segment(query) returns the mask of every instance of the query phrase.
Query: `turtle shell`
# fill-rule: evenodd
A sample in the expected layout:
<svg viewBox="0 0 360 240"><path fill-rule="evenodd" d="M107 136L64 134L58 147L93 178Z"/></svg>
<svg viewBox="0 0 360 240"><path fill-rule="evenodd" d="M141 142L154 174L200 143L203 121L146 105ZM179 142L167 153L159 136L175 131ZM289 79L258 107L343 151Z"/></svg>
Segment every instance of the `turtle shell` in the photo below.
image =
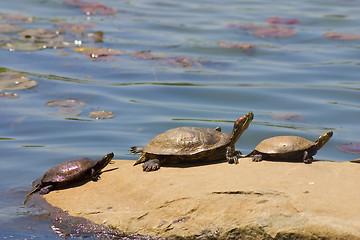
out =
<svg viewBox="0 0 360 240"><path fill-rule="evenodd" d="M293 152L304 151L309 149L314 146L315 146L315 143L308 140L304 138L296 136L276 136L278 137L274 137L266 139L259 143L255 148L255 150L261 153L270 154L270 155L279 154L285 154Z"/></svg>
<svg viewBox="0 0 360 240"><path fill-rule="evenodd" d="M46 172L41 180L42 183L55 183L58 185L64 184L82 179L86 176L91 176L91 170L97 162L92 160L88 158L80 158L60 164L50 169Z"/></svg>
<svg viewBox="0 0 360 240"><path fill-rule="evenodd" d="M158 155L176 155L180 156L187 155L194 155L204 151L213 150L222 147L230 143L231 134L223 133L213 129L204 128L196 127L180 127L178 128L170 129L159 135L153 138L148 145L144 148L143 152Z"/></svg>

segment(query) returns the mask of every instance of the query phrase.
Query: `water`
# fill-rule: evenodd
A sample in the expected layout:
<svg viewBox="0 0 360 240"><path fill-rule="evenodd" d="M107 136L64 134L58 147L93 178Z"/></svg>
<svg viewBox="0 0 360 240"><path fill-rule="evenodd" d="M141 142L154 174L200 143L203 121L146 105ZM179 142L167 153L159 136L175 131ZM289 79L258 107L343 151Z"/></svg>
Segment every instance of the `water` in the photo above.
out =
<svg viewBox="0 0 360 240"><path fill-rule="evenodd" d="M15 23L25 29L36 28L55 29L54 22L89 23L97 25L86 32L104 31L103 43L93 43L89 38L82 46L98 46L124 51L123 55L114 57L112 61L93 60L84 54L75 52L72 47L34 51L9 51L0 49L0 71L19 71L39 84L35 88L19 91L5 91L18 93L19 99L0 98L0 148L1 152L0 183L0 239L62 238L50 229L52 223L46 216L22 204L33 180L58 163L79 157L99 158L112 150L118 159L137 159L127 151L131 145L146 145L152 137L170 128L187 125L212 128L220 125L225 133L232 130L232 122L252 109L256 118L237 143L237 148L248 154L260 140L277 135L298 135L313 140L326 131L334 130L334 137L316 154L315 159L334 161L348 161L359 157L359 155L341 152L336 147L341 144L359 141L360 128L358 124L360 115L359 47L360 40L339 41L326 38L322 35L327 32L358 33L360 1L323 0L311 1L228 1L224 2L214 1L103 1L108 6L117 9L117 14L89 16L82 14L77 7L66 5L60 0L2 0L0 4L1 14L13 13L33 17L34 21L30 23ZM230 24L268 26L264 19L275 16L300 19L301 25L281 26L296 29L296 35L288 38L260 38L245 30L225 27ZM47 101L72 99L86 103L80 115L74 116L59 112L58 108L46 106ZM141 51L150 51L154 54L164 54L170 57L190 57L195 62L188 67L189 59L178 64L167 60L136 59L132 54ZM256 44L255 48L247 50L217 47L218 41ZM116 117L109 119L96 119L89 117L89 112L99 110L112 111ZM10 37L19 38L16 34L0 34L0 38ZM71 41L78 39L67 33L66 40Z"/></svg>

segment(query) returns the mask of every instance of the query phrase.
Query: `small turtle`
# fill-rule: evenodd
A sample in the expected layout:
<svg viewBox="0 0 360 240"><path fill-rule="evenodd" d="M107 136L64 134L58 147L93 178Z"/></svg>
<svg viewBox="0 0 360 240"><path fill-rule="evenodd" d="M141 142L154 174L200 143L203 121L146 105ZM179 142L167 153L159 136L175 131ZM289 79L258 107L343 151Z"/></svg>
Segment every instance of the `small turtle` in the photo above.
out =
<svg viewBox="0 0 360 240"><path fill-rule="evenodd" d="M320 148L326 144L328 140L332 137L333 133L334 132L330 131L320 136L314 143L304 138L296 136L279 136L266 139L259 143L255 148L255 150L245 157L252 157L254 162L258 162L264 160L294 161L302 161L305 163L311 163L313 159L312 155L315 155Z"/></svg>
<svg viewBox="0 0 360 240"><path fill-rule="evenodd" d="M130 151L133 153L142 153L138 160L135 162L134 166L143 162L143 171L153 171L158 169L165 163L174 164L182 162L190 162L215 161L225 159L230 163L238 164L238 158L241 153L239 150L235 150L235 144L244 131L246 130L253 119L254 115L251 111L244 116L235 121L232 133L222 133L220 128L212 129L196 127L181 127L168 130L152 139L148 145L144 148L136 146L132 147Z"/></svg>
<svg viewBox="0 0 360 240"><path fill-rule="evenodd" d="M58 165L48 170L41 179L39 184L38 184L29 192L28 196L39 190L41 195L46 194L53 190L78 182L88 179L93 179L91 180L97 181L99 177L100 171L107 166L114 156L112 152L103 157L102 159L95 161L88 158L81 158L66 162Z"/></svg>

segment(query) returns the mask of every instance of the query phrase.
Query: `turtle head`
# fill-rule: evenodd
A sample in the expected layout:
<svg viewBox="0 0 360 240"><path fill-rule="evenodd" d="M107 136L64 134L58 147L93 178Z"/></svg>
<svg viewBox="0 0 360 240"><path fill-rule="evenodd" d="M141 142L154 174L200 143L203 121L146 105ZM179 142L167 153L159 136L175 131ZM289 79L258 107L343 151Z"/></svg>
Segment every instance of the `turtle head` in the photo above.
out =
<svg viewBox="0 0 360 240"><path fill-rule="evenodd" d="M253 120L254 116L253 112L250 111L250 112L245 115L237 120L234 124L233 130L231 135L230 144L235 144L236 142L242 134L248 127L252 120Z"/></svg>
<svg viewBox="0 0 360 240"><path fill-rule="evenodd" d="M324 146L333 135L333 133L334 132L330 131L326 133L318 137L318 138L315 143L315 144L317 148L317 150L318 150Z"/></svg>
<svg viewBox="0 0 360 240"><path fill-rule="evenodd" d="M113 152L111 152L106 155L101 159L97 161L96 167L97 169L95 170L99 171L107 166L113 158L114 156Z"/></svg>

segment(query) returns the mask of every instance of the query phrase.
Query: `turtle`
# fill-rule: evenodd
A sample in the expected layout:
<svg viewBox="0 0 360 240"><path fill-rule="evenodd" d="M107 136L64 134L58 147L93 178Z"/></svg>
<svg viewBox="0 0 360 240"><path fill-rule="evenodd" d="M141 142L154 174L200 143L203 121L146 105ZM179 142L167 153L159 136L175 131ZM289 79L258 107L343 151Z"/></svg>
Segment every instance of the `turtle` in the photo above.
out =
<svg viewBox="0 0 360 240"><path fill-rule="evenodd" d="M46 194L55 189L59 189L68 185L83 181L89 179L96 181L99 179L100 171L107 166L114 156L112 152L103 157L103 158L96 161L92 160L88 158L81 158L62 163L48 170L43 176L38 184L29 192L28 196L38 191L42 195Z"/></svg>
<svg viewBox="0 0 360 240"><path fill-rule="evenodd" d="M246 130L253 119L254 115L251 111L245 115L234 122L232 133L222 133L219 127L213 129L197 127L181 127L168 130L163 133L158 135L152 139L148 145L144 148L136 146L131 147L130 151L135 154L137 153L141 153L139 159L135 162L134 166L143 162L143 170L147 172L158 170L162 164L172 164L198 162L207 162L225 159L230 163L238 164L238 159L241 154L240 150L235 150L235 144L244 131Z"/></svg>
<svg viewBox="0 0 360 240"><path fill-rule="evenodd" d="M297 162L300 161L306 163L311 163L313 159L312 156L316 154L319 149L325 145L332 136L334 132L330 131L318 137L318 139L314 142L308 140L304 138L297 136L278 136L266 139L260 142L251 153L244 157L252 157L254 162L259 162L263 160L268 160L291 161Z"/></svg>

